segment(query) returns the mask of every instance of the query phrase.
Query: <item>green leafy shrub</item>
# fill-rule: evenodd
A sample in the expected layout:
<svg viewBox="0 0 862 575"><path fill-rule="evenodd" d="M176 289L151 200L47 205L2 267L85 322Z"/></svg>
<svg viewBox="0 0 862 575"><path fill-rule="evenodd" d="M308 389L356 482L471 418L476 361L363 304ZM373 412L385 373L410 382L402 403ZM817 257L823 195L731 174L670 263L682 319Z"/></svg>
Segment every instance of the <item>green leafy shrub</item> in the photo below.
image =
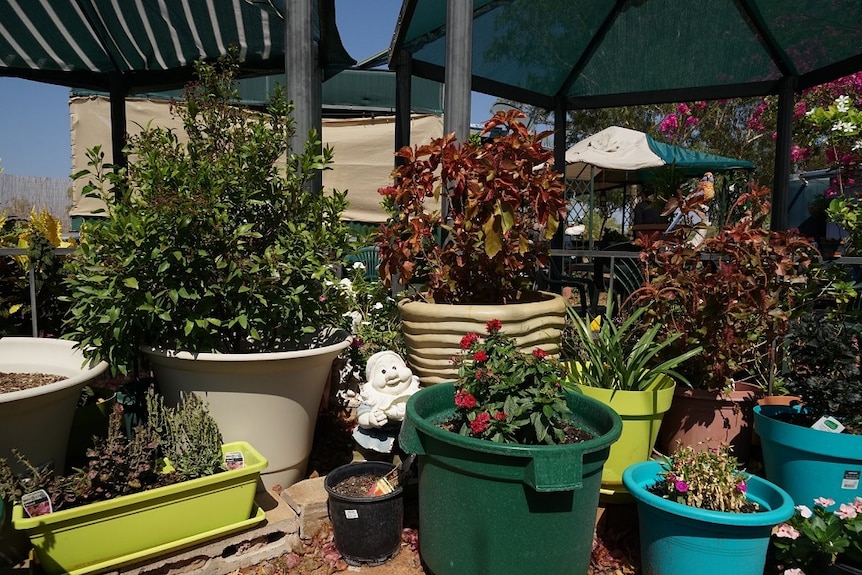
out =
<svg viewBox="0 0 862 575"><path fill-rule="evenodd" d="M350 246L350 231L340 218L347 205L345 193L310 194L311 181L333 160L331 148L320 149L317 135L311 132L303 150L290 150L287 145L295 127L282 91L277 89L265 114L251 113L234 105L238 100L234 84L237 65L233 59L222 59L215 65L196 63L199 80L186 86L185 97L171 109L183 122L189 142L185 143L171 130L148 126L129 141L129 169L105 166L99 148L88 151L90 169L75 176L91 178L85 192L103 195L109 204L104 218L84 225L81 245L68 267L72 306L65 336L80 342L90 360L107 360L113 370L124 373L139 366L141 345L198 352L246 353L289 350L323 343L316 336L340 325L347 301L334 286L338 278L332 263L342 261ZM277 160L286 153L286 163L281 167Z"/></svg>

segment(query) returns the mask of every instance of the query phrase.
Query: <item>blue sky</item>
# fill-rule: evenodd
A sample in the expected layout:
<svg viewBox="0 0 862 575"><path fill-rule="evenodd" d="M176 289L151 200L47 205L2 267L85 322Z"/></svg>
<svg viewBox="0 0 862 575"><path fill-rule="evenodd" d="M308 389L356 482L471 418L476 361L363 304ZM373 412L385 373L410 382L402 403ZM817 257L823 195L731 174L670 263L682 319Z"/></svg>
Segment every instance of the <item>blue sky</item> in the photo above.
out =
<svg viewBox="0 0 862 575"><path fill-rule="evenodd" d="M59 178L68 176L71 170L70 123L68 105L69 88L11 78L0 78L0 164L8 174ZM336 0L336 14L338 26L345 48L355 59L360 60L387 48L391 41L402 0ZM495 99L485 95L474 95L471 114L473 122L482 122L490 116L489 110Z"/></svg>

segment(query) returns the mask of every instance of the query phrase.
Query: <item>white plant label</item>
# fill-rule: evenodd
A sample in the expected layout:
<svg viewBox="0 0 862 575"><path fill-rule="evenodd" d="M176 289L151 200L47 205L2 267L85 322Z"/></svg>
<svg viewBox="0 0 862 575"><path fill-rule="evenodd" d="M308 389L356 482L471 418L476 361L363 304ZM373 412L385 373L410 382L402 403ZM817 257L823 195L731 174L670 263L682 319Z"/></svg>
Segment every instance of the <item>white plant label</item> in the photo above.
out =
<svg viewBox="0 0 862 575"><path fill-rule="evenodd" d="M855 490L858 488L860 479L860 470L845 470L841 488L844 489Z"/></svg>
<svg viewBox="0 0 862 575"><path fill-rule="evenodd" d="M345 510L345 517L348 519L357 519L359 516L358 511L354 509L349 509Z"/></svg>
<svg viewBox="0 0 862 575"><path fill-rule="evenodd" d="M841 433L845 427L836 418L829 416L823 416L810 427L814 429L835 433Z"/></svg>
<svg viewBox="0 0 862 575"><path fill-rule="evenodd" d="M244 468L244 457L242 451L234 451L225 453L225 464L228 470L240 469Z"/></svg>
<svg viewBox="0 0 862 575"><path fill-rule="evenodd" d="M43 488L39 490L23 495L21 499L22 505L30 518L53 513L52 503L47 493Z"/></svg>

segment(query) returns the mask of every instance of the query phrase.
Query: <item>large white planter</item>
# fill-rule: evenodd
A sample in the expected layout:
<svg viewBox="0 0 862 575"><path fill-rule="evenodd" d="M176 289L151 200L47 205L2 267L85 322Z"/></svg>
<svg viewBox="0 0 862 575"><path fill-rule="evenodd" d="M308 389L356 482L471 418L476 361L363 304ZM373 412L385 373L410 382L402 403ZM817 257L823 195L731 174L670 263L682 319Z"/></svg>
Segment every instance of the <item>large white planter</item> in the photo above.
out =
<svg viewBox="0 0 862 575"><path fill-rule="evenodd" d="M494 318L502 321L502 331L513 338L523 351L529 352L538 347L555 356L559 355L561 338L566 321L566 301L561 295L546 292L534 292L532 301L496 305L490 304L438 304L417 300L403 299L397 303L402 323L402 331L407 349L407 362L423 386L456 380L458 373L451 359L462 352L459 346L462 337L471 331L484 336L486 323Z"/></svg>
<svg viewBox="0 0 862 575"><path fill-rule="evenodd" d="M19 391L0 394L0 457L7 459L14 469L18 467L11 453L11 448L17 448L33 463L39 465L52 461L56 472L64 472L67 444L77 403L84 385L104 372L108 365L104 361L91 367L85 365L85 359L80 350L73 349L77 342L56 339L25 337L0 337L0 371L10 373L41 373L59 375L68 378L51 384Z"/></svg>
<svg viewBox="0 0 862 575"><path fill-rule="evenodd" d="M277 484L285 488L304 478L313 440L317 414L334 359L349 345L350 339L324 347L298 351L252 354L231 354L201 353L194 355L184 351L146 350L158 384L168 403L178 402L181 393L196 393L208 403L210 412L217 422L225 442L245 441L255 446L269 461L268 470L260 475L264 486L270 488Z"/></svg>

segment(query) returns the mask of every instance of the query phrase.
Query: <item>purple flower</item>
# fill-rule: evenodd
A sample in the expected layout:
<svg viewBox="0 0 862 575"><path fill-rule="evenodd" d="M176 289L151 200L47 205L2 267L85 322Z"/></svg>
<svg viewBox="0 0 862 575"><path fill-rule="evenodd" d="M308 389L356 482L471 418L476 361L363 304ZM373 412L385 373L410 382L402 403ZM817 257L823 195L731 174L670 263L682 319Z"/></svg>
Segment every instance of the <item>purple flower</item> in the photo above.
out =
<svg viewBox="0 0 862 575"><path fill-rule="evenodd" d="M741 481L736 485L736 489L744 494L747 490L747 486L745 482Z"/></svg>
<svg viewBox="0 0 862 575"><path fill-rule="evenodd" d="M677 480L674 484L675 489L680 493L684 493L688 491L688 485L685 481L681 480Z"/></svg>

